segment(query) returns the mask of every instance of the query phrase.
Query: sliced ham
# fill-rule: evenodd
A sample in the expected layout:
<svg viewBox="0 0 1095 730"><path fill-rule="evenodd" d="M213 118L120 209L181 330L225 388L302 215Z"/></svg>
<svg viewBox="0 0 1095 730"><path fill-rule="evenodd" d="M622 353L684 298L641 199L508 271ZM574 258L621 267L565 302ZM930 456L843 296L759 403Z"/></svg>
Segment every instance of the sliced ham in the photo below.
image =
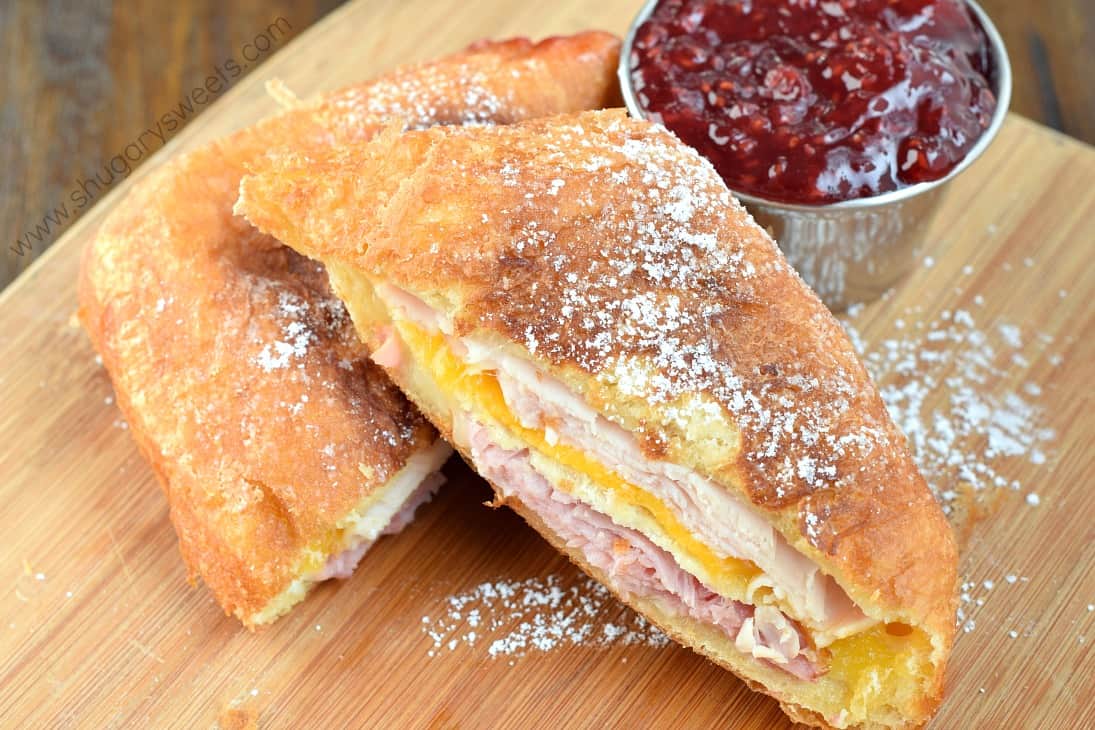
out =
<svg viewBox="0 0 1095 730"><path fill-rule="evenodd" d="M670 614L689 616L703 623L720 627L741 651L803 679L814 679L823 672L812 658L804 636L794 623L776 609L768 607L757 608L719 595L681 568L671 556L637 531L618 525L608 517L551 485L532 465L527 450L508 450L494 443L485 427L464 414L462 431L468 436L468 444L476 469L498 487L504 497L515 497L535 512L570 548L578 551L590 565L600 571L618 592L654 601Z"/></svg>
<svg viewBox="0 0 1095 730"><path fill-rule="evenodd" d="M403 344L401 339L391 326L386 326L382 333L382 343L371 355L374 362L383 367L391 369L399 369L403 363Z"/></svg>
<svg viewBox="0 0 1095 730"><path fill-rule="evenodd" d="M415 513L419 507L430 501L445 481L444 475L439 472L433 472L425 477L415 492L412 493L403 506L392 518L380 535L388 535L396 534L401 531L413 521Z"/></svg>
<svg viewBox="0 0 1095 730"><path fill-rule="evenodd" d="M354 545L330 556L322 569L312 579L318 582L333 578L344 579L349 578L362 558L375 541L363 539Z"/></svg>
<svg viewBox="0 0 1095 730"><path fill-rule="evenodd" d="M445 481L444 475L437 471L451 453L451 448L440 440L430 448L413 456L404 467L386 486L384 492L372 506L345 528L347 532L346 546L328 557L326 563L306 580L318 582L333 578L345 579L351 575L362 558L380 536L397 533L411 523L417 509L430 500Z"/></svg>

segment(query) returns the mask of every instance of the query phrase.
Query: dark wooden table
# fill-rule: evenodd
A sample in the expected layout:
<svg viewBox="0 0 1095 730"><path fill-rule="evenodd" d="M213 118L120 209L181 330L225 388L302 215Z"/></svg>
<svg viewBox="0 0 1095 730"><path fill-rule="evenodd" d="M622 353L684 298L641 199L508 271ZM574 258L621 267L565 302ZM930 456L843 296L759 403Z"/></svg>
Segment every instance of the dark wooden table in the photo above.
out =
<svg viewBox="0 0 1095 730"><path fill-rule="evenodd" d="M59 0L0 0L0 171L0 240L3 246L0 289L24 269L119 179L144 161L168 139L240 77L336 6L341 0L253 0L152 3L141 0L66 2ZM1095 142L1095 2L1091 0L981 0L1007 41L1016 77L1013 110L1088 142ZM439 16L444 14L445 0L438 0Z"/></svg>

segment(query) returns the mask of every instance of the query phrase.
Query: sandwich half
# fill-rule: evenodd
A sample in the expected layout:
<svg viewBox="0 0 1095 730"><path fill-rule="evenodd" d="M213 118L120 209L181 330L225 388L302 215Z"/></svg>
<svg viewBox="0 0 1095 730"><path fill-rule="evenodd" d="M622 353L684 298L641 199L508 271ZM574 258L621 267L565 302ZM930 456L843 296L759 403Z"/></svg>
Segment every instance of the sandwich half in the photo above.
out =
<svg viewBox="0 0 1095 730"><path fill-rule="evenodd" d="M387 131L371 143L304 157L290 153L270 157L242 182L237 212L300 252L322 261L374 358L497 492L554 546L668 633L774 697L795 720L826 727L908 727L925 723L940 700L954 629L956 549L949 527L841 327L730 193L710 164L659 126L611 111L554 117L507 127Z"/></svg>
<svg viewBox="0 0 1095 730"><path fill-rule="evenodd" d="M117 401L140 448L161 481L190 576L200 576L224 609L250 627L273 621L301 599L316 581L349 575L370 545L381 535L401 530L442 481L439 470L452 450L367 355L341 302L331 294L324 268L256 230L232 211L244 170L274 147L347 144L371 138L394 118L407 125L509 122L529 115L584 109L613 99L618 40L605 33L586 33L534 44L524 39L483 43L436 62L410 67L296 107L174 161L139 184L112 214L84 255L80 276L80 317L114 384Z"/></svg>

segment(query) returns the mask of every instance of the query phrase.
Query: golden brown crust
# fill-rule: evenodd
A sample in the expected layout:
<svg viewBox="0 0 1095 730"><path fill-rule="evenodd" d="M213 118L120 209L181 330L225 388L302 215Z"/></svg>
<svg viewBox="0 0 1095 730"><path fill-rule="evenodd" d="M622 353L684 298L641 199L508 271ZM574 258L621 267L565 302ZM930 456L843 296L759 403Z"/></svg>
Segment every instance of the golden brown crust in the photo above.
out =
<svg viewBox="0 0 1095 730"><path fill-rule="evenodd" d="M389 480L412 453L433 443L434 432L369 359L340 303L330 295L324 270L230 215L234 191L258 135L247 131L181 159L147 181L103 227L96 241L86 251L81 274L81 317L114 383L118 401L143 452L162 481L187 565L208 584L224 608L246 620L282 591L293 578L299 552L328 535L334 523ZM357 465L372 466L373 478L364 479Z"/></svg>
<svg viewBox="0 0 1095 730"><path fill-rule="evenodd" d="M527 353L620 425L666 446L669 459L688 464L749 499L801 550L819 562L867 612L922 627L936 640L939 671L953 636L956 551L951 531L840 325L786 263L771 239L731 197L712 167L662 128L610 111L490 129L441 129L386 135L372 143L305 159L289 154L275 157L242 184L240 206L250 220L305 253L409 290L449 316L457 335L491 333Z"/></svg>
<svg viewBox="0 0 1095 730"><path fill-rule="evenodd" d="M532 114L587 108L611 97L618 41L605 33L588 33L534 44L524 39L481 44L441 61L407 68L274 117L168 164L131 193L85 251L80 276L80 316L115 385L118 402L141 449L164 486L189 572L202 577L225 610L247 622L291 583L300 551L329 535L335 523L385 483L413 453L432 444L437 434L369 359L339 301L330 294L324 269L231 214L244 169L273 147L368 140L394 115L412 126L469 120L507 122Z"/></svg>
<svg viewBox="0 0 1095 730"><path fill-rule="evenodd" d="M465 51L434 62L411 65L396 70L375 81L350 88L322 100L315 109L318 123L333 136L335 145L360 137L371 137L375 129L363 135L362 126L381 124L393 119L403 120L411 128L439 125L482 124L506 124L542 116L619 105L621 95L615 77L620 43L614 35L598 31L587 31L570 36L550 37L535 43L526 38L475 42ZM292 145L300 150L303 140L294 138Z"/></svg>

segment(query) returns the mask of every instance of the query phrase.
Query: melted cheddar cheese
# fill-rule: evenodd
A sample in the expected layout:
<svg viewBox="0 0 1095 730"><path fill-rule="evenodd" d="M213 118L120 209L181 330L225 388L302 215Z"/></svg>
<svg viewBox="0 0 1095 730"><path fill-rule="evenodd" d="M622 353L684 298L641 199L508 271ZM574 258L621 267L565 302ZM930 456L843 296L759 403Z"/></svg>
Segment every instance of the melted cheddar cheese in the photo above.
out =
<svg viewBox="0 0 1095 730"><path fill-rule="evenodd" d="M717 555L683 526L673 512L655 496L622 478L612 470L576 449L561 443L550 444L542 431L525 428L506 405L498 380L490 373L472 371L449 349L442 334L429 334L407 321L396 320L394 324L416 361L423 364L442 390L466 407L476 407L530 447L570 469L587 477L596 485L645 510L674 545L674 552L686 553L705 568L711 588L724 596L745 600L748 584L763 572L751 561ZM900 679L900 674L915 675L929 671L926 658L932 654L927 638L921 631L912 631L912 635L895 635L882 623L862 632L836 641L827 648L830 660L826 677L844 685L847 704L869 705L878 702ZM770 592L763 600L772 600Z"/></svg>
<svg viewBox="0 0 1095 730"><path fill-rule="evenodd" d="M750 582L763 573L752 561L731 557L721 557L694 536L663 502L645 490L625 480L613 471L577 449L562 443L549 444L543 431L523 427L505 402L500 385L493 375L483 372L471 372L446 344L442 335L430 335L412 325L398 323L398 328L405 343L419 361L427 363L440 388L466 403L471 403L530 447L567 468L586 477L599 487L610 491L625 502L640 507L650 515L664 534L674 543L676 549L686 554L705 568L712 589L723 595L744 600Z"/></svg>

